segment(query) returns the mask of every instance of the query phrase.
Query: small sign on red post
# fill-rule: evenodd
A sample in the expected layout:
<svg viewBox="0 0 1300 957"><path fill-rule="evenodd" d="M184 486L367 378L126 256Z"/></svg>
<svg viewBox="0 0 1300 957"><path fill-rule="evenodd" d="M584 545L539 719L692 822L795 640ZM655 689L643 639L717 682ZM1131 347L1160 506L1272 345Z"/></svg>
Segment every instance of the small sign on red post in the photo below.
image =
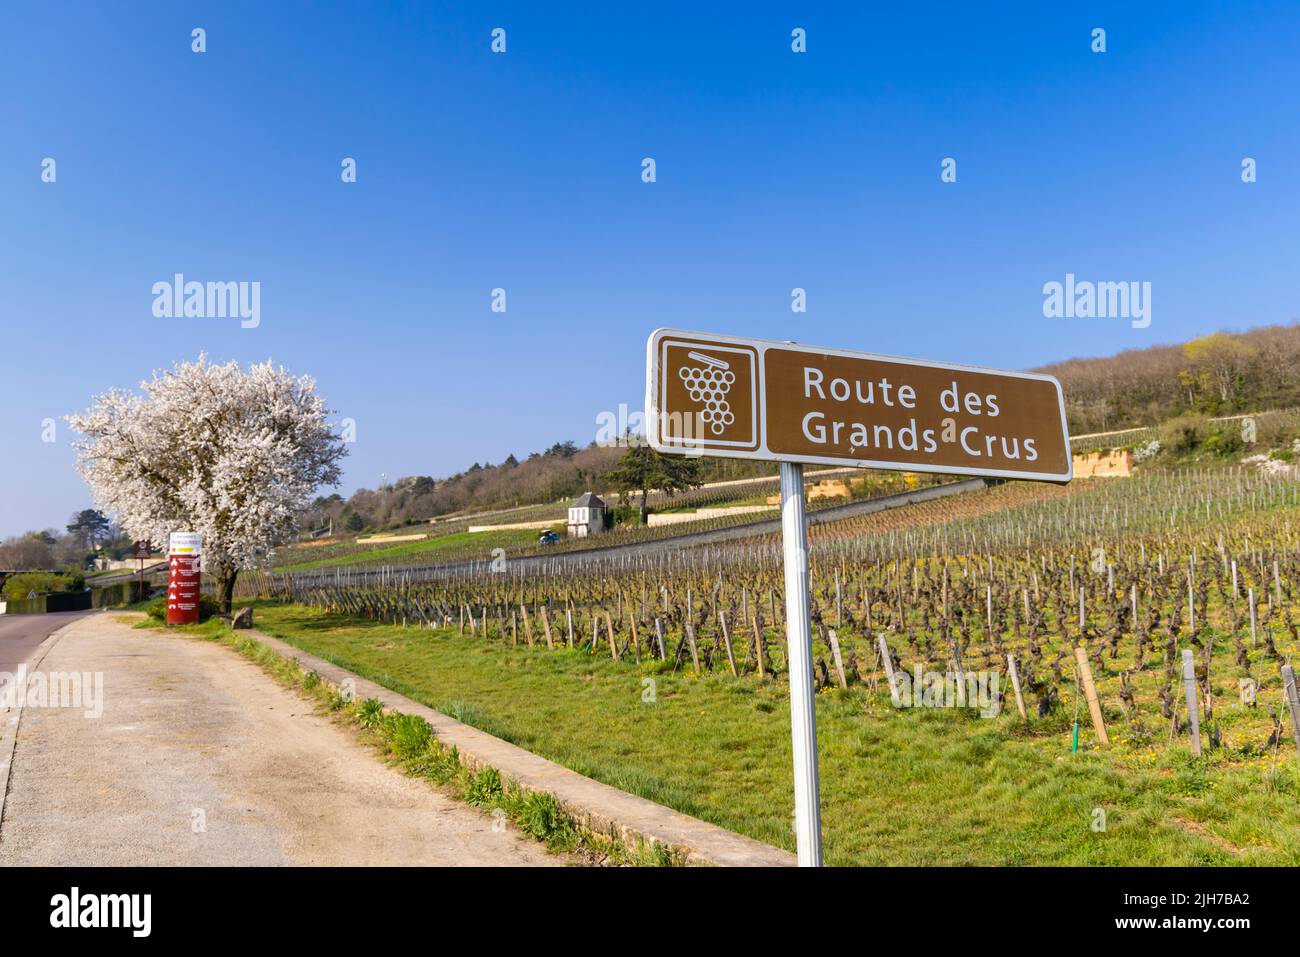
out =
<svg viewBox="0 0 1300 957"><path fill-rule="evenodd" d="M139 563L139 575L134 600L141 601L148 597L148 591L145 583L144 570L144 563L152 557L152 543L147 540L134 541L134 557Z"/></svg>
<svg viewBox="0 0 1300 957"><path fill-rule="evenodd" d="M169 574L166 621L168 625L197 623L200 617L199 606L201 587L201 535L191 532L173 532L170 536L168 555Z"/></svg>

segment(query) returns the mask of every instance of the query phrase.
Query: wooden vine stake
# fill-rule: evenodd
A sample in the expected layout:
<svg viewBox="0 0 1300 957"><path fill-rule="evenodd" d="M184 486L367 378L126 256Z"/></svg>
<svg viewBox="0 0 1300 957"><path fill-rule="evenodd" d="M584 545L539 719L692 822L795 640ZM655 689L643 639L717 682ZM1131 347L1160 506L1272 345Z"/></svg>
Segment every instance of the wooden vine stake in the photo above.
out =
<svg viewBox="0 0 1300 957"><path fill-rule="evenodd" d="M605 619L607 634L612 658L616 661L622 660L618 647L618 643L614 632L610 614L606 611Z"/></svg>
<svg viewBox="0 0 1300 957"><path fill-rule="evenodd" d="M758 624L757 615L755 614L751 617L754 639L755 656L760 680L765 678L765 657L762 642L761 630Z"/></svg>
<svg viewBox="0 0 1300 957"><path fill-rule="evenodd" d="M1008 653L1007 658L1010 678L1019 714L1022 720L1027 720L1027 714L1024 702L1014 655Z"/></svg>
<svg viewBox="0 0 1300 957"><path fill-rule="evenodd" d="M839 686L846 689L848 687L841 654L840 646L834 629L829 629L827 633L834 663L836 668L838 678Z"/></svg>
<svg viewBox="0 0 1300 957"><path fill-rule="evenodd" d="M1284 692L1291 719L1292 728L1297 750L1300 751L1300 696L1298 696L1295 675L1291 665L1286 665L1281 668Z"/></svg>
<svg viewBox="0 0 1300 957"><path fill-rule="evenodd" d="M724 646L731 672L734 677L738 677L738 672L728 631L725 612L719 616L719 624Z"/></svg>
<svg viewBox="0 0 1300 957"><path fill-rule="evenodd" d="M688 616L685 626L685 630L689 648L691 655L694 669L694 673L698 676L701 672L696 641L695 639L693 625Z"/></svg>
<svg viewBox="0 0 1300 957"><path fill-rule="evenodd" d="M1081 645L1075 647L1075 654L1080 673L1081 682L1098 742L1103 746L1109 746L1109 740L1101 710L1099 701L1087 657L1086 649Z"/></svg>
<svg viewBox="0 0 1300 957"><path fill-rule="evenodd" d="M524 628L527 645L531 648L534 644L531 623L524 604L521 602L519 608Z"/></svg>
<svg viewBox="0 0 1300 957"><path fill-rule="evenodd" d="M894 671L891 653L883 634L879 634L877 638L880 656L882 660L890 690L891 700L895 707L900 707L901 704Z"/></svg>
<svg viewBox="0 0 1300 957"><path fill-rule="evenodd" d="M540 616L542 620L547 645L548 649L553 650L554 646L552 633L547 606L543 605L540 610Z"/></svg>

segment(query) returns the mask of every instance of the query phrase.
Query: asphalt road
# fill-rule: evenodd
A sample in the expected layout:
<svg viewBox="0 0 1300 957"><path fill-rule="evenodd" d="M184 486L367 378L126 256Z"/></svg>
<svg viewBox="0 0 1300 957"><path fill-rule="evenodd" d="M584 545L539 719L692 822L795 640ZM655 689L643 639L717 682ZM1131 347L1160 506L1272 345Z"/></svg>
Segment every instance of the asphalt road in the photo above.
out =
<svg viewBox="0 0 1300 957"><path fill-rule="evenodd" d="M20 664L27 661L35 650L46 637L75 620L93 613L88 611L14 615L0 615L0 671L13 673Z"/></svg>

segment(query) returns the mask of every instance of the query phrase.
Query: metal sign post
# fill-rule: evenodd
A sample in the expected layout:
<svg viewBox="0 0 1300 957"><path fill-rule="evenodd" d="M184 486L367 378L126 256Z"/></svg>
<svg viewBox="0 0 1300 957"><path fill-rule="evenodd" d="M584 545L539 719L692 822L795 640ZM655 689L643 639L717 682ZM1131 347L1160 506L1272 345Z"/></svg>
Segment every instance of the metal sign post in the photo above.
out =
<svg viewBox="0 0 1300 957"><path fill-rule="evenodd" d="M647 342L647 442L660 453L746 458L779 462L798 858L800 866L822 865L817 744L813 682L803 463L1066 483L1073 475L1062 388L1053 377L704 333L659 328ZM892 697L898 703L887 648L881 641Z"/></svg>
<svg viewBox="0 0 1300 957"><path fill-rule="evenodd" d="M792 735L795 790L795 828L799 866L821 866L822 860L815 705L813 683L803 469L799 463L780 463L780 485Z"/></svg>

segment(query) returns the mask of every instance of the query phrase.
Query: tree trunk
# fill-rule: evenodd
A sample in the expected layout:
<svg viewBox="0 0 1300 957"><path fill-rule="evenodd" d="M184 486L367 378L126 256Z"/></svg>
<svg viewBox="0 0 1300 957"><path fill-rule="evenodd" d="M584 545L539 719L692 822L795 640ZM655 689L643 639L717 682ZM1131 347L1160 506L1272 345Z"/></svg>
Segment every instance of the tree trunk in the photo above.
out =
<svg viewBox="0 0 1300 957"><path fill-rule="evenodd" d="M648 522L648 489L641 489L640 507L639 509L640 515L640 523L645 526Z"/></svg>
<svg viewBox="0 0 1300 957"><path fill-rule="evenodd" d="M219 606L219 615L228 616L232 614L233 593L238 572L236 568L221 567L217 568L216 585L217 599Z"/></svg>

